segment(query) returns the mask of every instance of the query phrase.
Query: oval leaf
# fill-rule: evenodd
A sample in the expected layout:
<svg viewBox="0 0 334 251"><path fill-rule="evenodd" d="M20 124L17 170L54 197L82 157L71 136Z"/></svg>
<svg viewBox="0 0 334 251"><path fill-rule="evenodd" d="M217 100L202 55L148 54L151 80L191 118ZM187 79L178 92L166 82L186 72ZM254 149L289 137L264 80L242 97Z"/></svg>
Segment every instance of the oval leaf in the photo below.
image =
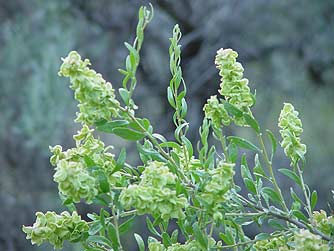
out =
<svg viewBox="0 0 334 251"><path fill-rule="evenodd" d="M138 131L132 130L134 129L119 127L117 127L113 129L112 132L113 133L118 136L124 139L134 141L140 140L145 137L145 134Z"/></svg>

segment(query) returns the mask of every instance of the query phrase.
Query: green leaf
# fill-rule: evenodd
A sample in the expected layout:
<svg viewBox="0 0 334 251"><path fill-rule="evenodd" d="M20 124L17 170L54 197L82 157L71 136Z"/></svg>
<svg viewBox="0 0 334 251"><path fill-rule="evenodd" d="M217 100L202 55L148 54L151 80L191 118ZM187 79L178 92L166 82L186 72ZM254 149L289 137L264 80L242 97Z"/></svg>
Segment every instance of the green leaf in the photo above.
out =
<svg viewBox="0 0 334 251"><path fill-rule="evenodd" d="M193 230L195 238L200 244L203 248L207 249L208 245L208 241L207 236L203 234L203 233L199 227L198 222L196 222L191 226L193 226Z"/></svg>
<svg viewBox="0 0 334 251"><path fill-rule="evenodd" d="M176 229L172 232L171 237L172 243L176 243L178 239L178 235L179 233L178 229Z"/></svg>
<svg viewBox="0 0 334 251"><path fill-rule="evenodd" d="M137 146L137 148L140 154L145 155L140 157L142 158L143 157L146 159L161 161L163 162L166 161L165 158L162 157L160 153L155 150L151 148L146 148L145 145L141 145L138 141Z"/></svg>
<svg viewBox="0 0 334 251"><path fill-rule="evenodd" d="M258 154L256 154L254 158L255 167L253 169L254 174L257 176L267 178L267 176L259 160Z"/></svg>
<svg viewBox="0 0 334 251"><path fill-rule="evenodd" d="M84 160L86 165L88 168L95 167L96 165L96 163L88 156L84 156Z"/></svg>
<svg viewBox="0 0 334 251"><path fill-rule="evenodd" d="M155 228L154 228L153 224L149 218L150 217L146 217L146 223L148 228L151 233L155 235L160 237L161 236Z"/></svg>
<svg viewBox="0 0 334 251"><path fill-rule="evenodd" d="M158 144L162 147L174 148L175 149L178 151L181 151L181 147L178 143L169 141L170 142L164 142L160 144Z"/></svg>
<svg viewBox="0 0 334 251"><path fill-rule="evenodd" d="M253 180L247 179L249 178L244 178L244 183L246 187L248 190L249 191L254 194L257 194L257 190Z"/></svg>
<svg viewBox="0 0 334 251"><path fill-rule="evenodd" d="M182 124L177 127L174 133L175 139L176 137L177 141L181 142L180 137L181 132L183 128L186 128L185 131L186 129L187 131L187 127L190 125L186 122Z"/></svg>
<svg viewBox="0 0 334 251"><path fill-rule="evenodd" d="M272 159L274 154L275 154L277 147L277 141L274 134L268 129L267 128L266 132L269 139L270 139L272 148L270 149L272 149L271 156L271 161Z"/></svg>
<svg viewBox="0 0 334 251"><path fill-rule="evenodd" d="M298 196L291 187L290 189L290 191L291 197L292 197L294 201L298 202L300 205L303 205L304 203Z"/></svg>
<svg viewBox="0 0 334 251"><path fill-rule="evenodd" d="M269 219L268 222L269 225L273 228L277 230L284 230L285 228L282 224L280 220L274 219Z"/></svg>
<svg viewBox="0 0 334 251"><path fill-rule="evenodd" d="M313 210L315 208L317 201L318 195L317 197L317 192L315 190L312 192L311 199L311 209Z"/></svg>
<svg viewBox="0 0 334 251"><path fill-rule="evenodd" d="M292 213L295 217L302 221L306 223L308 222L308 219L301 211L297 210L293 210Z"/></svg>
<svg viewBox="0 0 334 251"><path fill-rule="evenodd" d="M169 86L167 89L167 98L170 105L174 108L176 107L175 100L174 102L174 97L172 91L172 90Z"/></svg>
<svg viewBox="0 0 334 251"><path fill-rule="evenodd" d="M93 203L95 203L99 205L106 206L110 205L109 204L109 200L108 202L109 197L108 199L103 196L104 195L106 194L99 194L101 195L97 195L93 200Z"/></svg>
<svg viewBox="0 0 334 251"><path fill-rule="evenodd" d="M120 233L124 233L128 231L132 226L135 218L135 215L133 215L133 216L124 222L119 226L119 229Z"/></svg>
<svg viewBox="0 0 334 251"><path fill-rule="evenodd" d="M284 175L290 178L291 179L297 184L301 187L302 187L302 184L300 178L296 173L291 170L283 168L278 170L278 171L282 173Z"/></svg>
<svg viewBox="0 0 334 251"><path fill-rule="evenodd" d="M144 118L136 118L136 122L134 121L130 122L129 127L130 128L136 131L141 131L143 126L144 130L150 131L151 129L150 121L148 119ZM140 125L137 124L139 123Z"/></svg>
<svg viewBox="0 0 334 251"><path fill-rule="evenodd" d="M135 233L134 236L138 245L139 249L139 251L145 251L145 245L143 240L141 236Z"/></svg>
<svg viewBox="0 0 334 251"><path fill-rule="evenodd" d="M243 115L247 124L251 126L251 128L253 128L256 132L258 134L261 132L260 129L258 122L251 116L247 113L244 113Z"/></svg>
<svg viewBox="0 0 334 251"><path fill-rule="evenodd" d="M188 153L188 157L191 158L193 155L193 148L192 144L189 139L188 139L184 136L182 136L181 139L182 141L185 145Z"/></svg>
<svg viewBox="0 0 334 251"><path fill-rule="evenodd" d="M280 197L276 191L269 187L265 187L261 189L264 194L265 195L274 202L281 203Z"/></svg>
<svg viewBox="0 0 334 251"><path fill-rule="evenodd" d="M270 234L266 233L260 233L255 236L255 240L260 241L261 240L265 240L269 238L270 236Z"/></svg>
<svg viewBox="0 0 334 251"><path fill-rule="evenodd" d="M228 147L229 153L229 158L232 163L235 163L237 161L238 155L238 149L236 145L237 144L231 143L230 143Z"/></svg>
<svg viewBox="0 0 334 251"><path fill-rule="evenodd" d="M225 231L226 231L225 235L224 233L219 233L220 238L224 241L226 245L232 245L234 243L234 239L230 229L226 229Z"/></svg>
<svg viewBox="0 0 334 251"><path fill-rule="evenodd" d="M115 227L114 226L111 222L108 226L108 236L111 240L113 244L113 249L115 246L118 247L118 240Z"/></svg>
<svg viewBox="0 0 334 251"><path fill-rule="evenodd" d="M118 171L124 166L126 158L126 152L125 148L122 148L119 154L118 159L117 159L115 168L112 170L111 174L112 174Z"/></svg>
<svg viewBox="0 0 334 251"><path fill-rule="evenodd" d="M128 43L126 42L124 43L128 50L129 50L130 54L131 63L134 67L136 65L139 60L139 55L136 49Z"/></svg>
<svg viewBox="0 0 334 251"><path fill-rule="evenodd" d="M181 220L179 219L177 222L177 224L179 227L182 233L187 240L189 238L189 234L191 234L186 230L188 230L187 225L187 221Z"/></svg>
<svg viewBox="0 0 334 251"><path fill-rule="evenodd" d="M261 152L261 150L259 148L249 141L240 137L234 136L229 136L228 139L230 142L234 143L241 148L242 148L259 152Z"/></svg>
<svg viewBox="0 0 334 251"><path fill-rule="evenodd" d="M128 125L129 123L128 121L124 120L113 120L115 121L107 122L103 124L98 125L96 128L98 131L109 133L113 133L113 129L116 128L124 127Z"/></svg>
<svg viewBox="0 0 334 251"><path fill-rule="evenodd" d="M233 105L225 101L223 101L224 107L228 112L229 113L236 117L241 117L243 116L243 112Z"/></svg>
<svg viewBox="0 0 334 251"><path fill-rule="evenodd" d="M187 104L184 98L182 98L181 103L181 116L183 119L186 115L188 110Z"/></svg>
<svg viewBox="0 0 334 251"><path fill-rule="evenodd" d="M87 240L88 243L97 243L105 246L109 248L113 248L111 247L113 246L111 241L105 237L103 236L89 236Z"/></svg>
<svg viewBox="0 0 334 251"><path fill-rule="evenodd" d="M242 178L247 178L251 180L253 179L247 163L246 155L244 154L242 155L241 164L241 172Z"/></svg>
<svg viewBox="0 0 334 251"><path fill-rule="evenodd" d="M169 233L163 232L162 235L162 241L165 247L171 246L172 245L172 241L169 235L167 234Z"/></svg>
<svg viewBox="0 0 334 251"><path fill-rule="evenodd" d="M162 142L167 142L166 138L162 135L157 133L153 133L152 136L157 139L161 141Z"/></svg>
<svg viewBox="0 0 334 251"><path fill-rule="evenodd" d="M121 127L117 127L113 129L112 132L113 133L118 136L124 139L134 141L140 140L145 137L145 134L141 132L133 130L133 129Z"/></svg>
<svg viewBox="0 0 334 251"><path fill-rule="evenodd" d="M100 171L98 175L99 186L102 192L105 193L109 192L110 190L109 182L108 179L105 174L101 171Z"/></svg>
<svg viewBox="0 0 334 251"><path fill-rule="evenodd" d="M105 249L104 248L94 247L89 247L87 248L85 247L84 251L105 251Z"/></svg>
<svg viewBox="0 0 334 251"><path fill-rule="evenodd" d="M103 226L102 225L99 221L95 221L97 222L92 222L92 224L90 224L88 233L90 234L88 235L94 235L101 230Z"/></svg>
<svg viewBox="0 0 334 251"><path fill-rule="evenodd" d="M122 99L126 105L129 105L130 96L129 91L123 88L119 88L118 90L120 95Z"/></svg>

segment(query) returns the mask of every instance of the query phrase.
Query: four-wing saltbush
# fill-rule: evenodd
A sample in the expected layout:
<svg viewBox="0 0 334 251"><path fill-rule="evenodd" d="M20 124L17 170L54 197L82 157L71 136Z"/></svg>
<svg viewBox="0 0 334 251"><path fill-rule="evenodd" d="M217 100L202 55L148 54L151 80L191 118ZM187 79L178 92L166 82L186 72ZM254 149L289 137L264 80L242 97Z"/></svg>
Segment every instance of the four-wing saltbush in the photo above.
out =
<svg viewBox="0 0 334 251"><path fill-rule="evenodd" d="M302 124L292 104L285 103L278 120L281 137L281 144L287 157L291 160L291 168L277 170L272 160L277 146L276 139L272 132L261 128L251 110L256 101L255 95L250 91L248 79L244 78L242 65L237 61L238 53L230 49L219 49L215 61L221 80L219 94L211 97L204 106L205 117L199 130L200 140L195 148L187 137L189 125L186 119L187 111L186 93L187 88L182 77L180 44L181 33L178 25L174 27L169 49L171 78L167 91L168 102L175 111L172 119L175 125L175 140L169 141L155 132L149 120L136 116L137 107L132 97L136 86L136 72L140 58L139 54L144 38L144 30L152 17L152 10L141 7L134 44L125 44L129 52L124 69L119 70L124 77L118 100L112 85L104 80L100 74L91 69L89 59L84 59L75 51L70 52L61 65L59 75L69 78L79 110L76 120L83 128L73 137L77 147L64 151L61 146L50 147L52 154L51 163L55 168L54 180L58 185L60 197L72 213L64 212L59 215L53 212L42 213L38 212L36 222L30 227L24 225L23 230L32 243L39 245L46 240L56 248L62 248L64 241L81 242L84 251L123 250L121 235L129 229L133 220L139 215L147 215L146 222L151 235L145 242L139 234L134 235L140 250L160 251L237 250L296 250L333 250L334 218L323 211L314 212L318 194L304 183L303 170L306 146L301 143ZM115 135L136 144L142 164L136 167L126 161L126 152L123 148L117 157L109 151L113 148L106 145L94 135L94 130ZM231 124L246 127L256 135L258 143L236 136L226 136L225 128ZM76 211L77 202L93 203L100 207L100 213L88 214L90 221L83 221ZM298 188L298 193L291 188L291 195L283 194L276 180L277 171L292 180ZM250 224L271 227L271 233L259 233L253 239L244 234L244 226ZM235 172L241 172L245 192L234 181ZM251 167L245 154L238 156L243 148L254 153ZM219 147L208 143L211 133ZM272 144L270 151L264 143L265 139Z"/></svg>

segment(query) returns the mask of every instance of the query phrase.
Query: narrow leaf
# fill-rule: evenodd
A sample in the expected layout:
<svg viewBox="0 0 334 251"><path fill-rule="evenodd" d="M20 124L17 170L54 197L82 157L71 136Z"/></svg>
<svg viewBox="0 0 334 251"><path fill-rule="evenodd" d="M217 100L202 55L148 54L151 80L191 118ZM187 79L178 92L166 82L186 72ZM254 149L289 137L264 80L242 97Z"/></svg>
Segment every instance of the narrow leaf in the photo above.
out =
<svg viewBox="0 0 334 251"><path fill-rule="evenodd" d="M301 181L299 176L291 170L283 168L278 170L278 171L282 173L284 175L290 178L291 179L297 184L301 187L302 186Z"/></svg>
<svg viewBox="0 0 334 251"><path fill-rule="evenodd" d="M247 113L244 113L243 115L248 125L252 127L256 132L257 133L259 134L260 132L260 127L257 121L251 116Z"/></svg>
<svg viewBox="0 0 334 251"><path fill-rule="evenodd" d="M145 245L143 240L141 236L135 233L134 236L138 245L139 249L139 251L145 251Z"/></svg>
<svg viewBox="0 0 334 251"><path fill-rule="evenodd" d="M155 235L160 237L161 236L155 228L154 228L153 224L149 218L150 217L146 217L146 223L148 228L151 233Z"/></svg>
<svg viewBox="0 0 334 251"><path fill-rule="evenodd" d="M135 218L135 215L133 216L124 222L119 226L119 229L120 233L124 233L128 231L132 226Z"/></svg>
<svg viewBox="0 0 334 251"><path fill-rule="evenodd" d="M317 192L315 190L312 192L311 199L311 209L313 210L315 208L317 201L318 195L317 197Z"/></svg>
<svg viewBox="0 0 334 251"><path fill-rule="evenodd" d="M227 138L231 141L230 142L234 143L241 148L242 148L259 152L261 152L261 150L259 148L249 141L240 137L234 136L230 136Z"/></svg>
<svg viewBox="0 0 334 251"><path fill-rule="evenodd" d="M243 112L233 105L225 101L222 103L224 104L224 108L231 114L236 117L241 117L243 116Z"/></svg>
<svg viewBox="0 0 334 251"><path fill-rule="evenodd" d="M270 138L272 148L271 157L272 160L274 154L275 154L277 147L277 141L274 134L268 129L267 128L266 132L268 136L269 140Z"/></svg>
<svg viewBox="0 0 334 251"><path fill-rule="evenodd" d="M106 237L100 236L89 236L87 240L88 243L92 243L91 242L100 244L105 246L109 248L112 248L112 242L108 239Z"/></svg>
<svg viewBox="0 0 334 251"><path fill-rule="evenodd" d="M124 127L129 124L129 122L125 120L114 120L114 121L103 123L105 124L101 124L96 127L97 130L103 132L109 133L113 133L113 129L117 127L120 128L120 127Z"/></svg>
<svg viewBox="0 0 334 251"><path fill-rule="evenodd" d="M203 234L203 233L200 229L197 222L193 224L193 229L195 238L200 244L203 248L207 249L208 245L208 241L207 236Z"/></svg>

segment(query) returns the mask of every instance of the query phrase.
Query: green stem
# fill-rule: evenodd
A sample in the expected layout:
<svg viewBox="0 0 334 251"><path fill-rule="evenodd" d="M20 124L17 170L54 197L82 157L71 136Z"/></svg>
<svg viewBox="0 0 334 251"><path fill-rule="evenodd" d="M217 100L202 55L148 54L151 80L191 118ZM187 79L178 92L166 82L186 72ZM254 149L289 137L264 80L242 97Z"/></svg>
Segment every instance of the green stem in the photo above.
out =
<svg viewBox="0 0 334 251"><path fill-rule="evenodd" d="M222 131L217 131L215 132L219 135L217 135L221 143L221 144L225 158L225 161L228 162L229 162L229 157L227 147L226 140L223 134L222 129L220 130Z"/></svg>
<svg viewBox="0 0 334 251"><path fill-rule="evenodd" d="M301 187L303 191L306 202L306 207L308 214L310 218L311 224L313 224L313 218L312 209L311 205L310 198L306 189L306 185L305 185L303 177L303 173L298 164L297 162L296 167L298 171L298 174L300 178L301 182Z"/></svg>
<svg viewBox="0 0 334 251"><path fill-rule="evenodd" d="M245 242L240 242L235 244L223 246L222 247L218 247L215 249L226 249L235 247L240 246L244 246L250 244L251 244L258 241L259 240L252 239L254 240L243 241ZM275 238L280 236L284 236L290 233L288 232L290 231L284 231L286 232L281 232L281 233L269 236L266 240L271 240L269 239Z"/></svg>
<svg viewBox="0 0 334 251"><path fill-rule="evenodd" d="M238 194L237 195L242 202L245 207L251 208L254 210L265 213L274 217L278 219L280 219L286 222L291 223L299 228L303 229L307 229L314 234L318 235L324 240L329 241L332 239L331 238L317 229L311 225L307 225L295 219L290 217L290 215L278 209L274 211L271 209L264 208L254 204L242 196Z"/></svg>
<svg viewBox="0 0 334 251"><path fill-rule="evenodd" d="M113 206L112 211L112 212L115 228L117 240L119 244L119 250L122 251L123 249L121 242L119 230L119 223L118 225L119 214L115 212L115 208Z"/></svg>
<svg viewBox="0 0 334 251"><path fill-rule="evenodd" d="M214 228L214 224L212 221L210 228L209 237L211 237L213 233Z"/></svg>
<svg viewBox="0 0 334 251"><path fill-rule="evenodd" d="M130 211L124 212L120 214L119 215L120 219L121 218L133 215L137 213L137 210L132 210ZM110 216L112 217L107 217L106 220L110 220L109 221L115 218L113 217L115 216ZM90 222L87 223L90 224L94 223L94 221L90 221Z"/></svg>
<svg viewBox="0 0 334 251"><path fill-rule="evenodd" d="M182 119L180 113L180 109L179 105L177 101L177 91L175 87L172 89L174 90L173 94L175 102L176 108L176 117L177 123L175 123L176 127L180 126L182 123ZM190 158L193 156L188 156L188 153L185 145L182 140L181 141L181 142L185 159L186 163L186 164L187 169L189 164ZM184 134L182 130L180 130L181 139L183 137L184 135Z"/></svg>
<svg viewBox="0 0 334 251"><path fill-rule="evenodd" d="M262 133L258 133L257 136L260 144L261 150L262 155L267 166L269 172L271 183L273 184L274 188L278 194L279 195L281 204L283 208L286 212L289 212L289 210L286 204L283 196L281 190L278 185L275 177L272 165L272 163L269 159L267 151L263 140Z"/></svg>

